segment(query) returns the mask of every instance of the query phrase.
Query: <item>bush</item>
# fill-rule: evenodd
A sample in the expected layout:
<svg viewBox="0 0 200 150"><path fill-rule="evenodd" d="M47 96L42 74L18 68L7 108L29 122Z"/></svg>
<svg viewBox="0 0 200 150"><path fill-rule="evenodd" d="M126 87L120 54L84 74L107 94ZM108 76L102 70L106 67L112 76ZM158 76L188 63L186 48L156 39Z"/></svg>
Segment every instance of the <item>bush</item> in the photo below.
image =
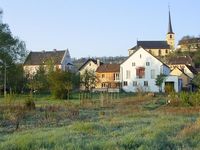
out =
<svg viewBox="0 0 200 150"><path fill-rule="evenodd" d="M35 108L35 103L33 99L32 98L28 98L25 102L25 109L30 110L35 110L36 106Z"/></svg>
<svg viewBox="0 0 200 150"><path fill-rule="evenodd" d="M170 85L165 85L165 93L168 94L174 92L175 92L174 87Z"/></svg>

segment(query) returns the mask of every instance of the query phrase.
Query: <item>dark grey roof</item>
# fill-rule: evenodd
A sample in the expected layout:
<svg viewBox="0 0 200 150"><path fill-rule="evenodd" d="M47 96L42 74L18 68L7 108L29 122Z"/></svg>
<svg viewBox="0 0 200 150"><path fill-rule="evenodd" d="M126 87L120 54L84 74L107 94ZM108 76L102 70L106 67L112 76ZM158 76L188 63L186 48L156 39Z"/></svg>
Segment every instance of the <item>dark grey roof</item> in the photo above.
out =
<svg viewBox="0 0 200 150"><path fill-rule="evenodd" d="M171 18L170 11L169 12L169 19L168 30L168 34L174 34L173 31L171 22Z"/></svg>
<svg viewBox="0 0 200 150"><path fill-rule="evenodd" d="M134 50L138 47L140 46L145 49L169 49L170 47L167 43L167 41L137 41L137 45L129 50Z"/></svg>
<svg viewBox="0 0 200 150"><path fill-rule="evenodd" d="M194 74L198 74L198 71L193 67L189 65L186 65L187 68Z"/></svg>
<svg viewBox="0 0 200 150"><path fill-rule="evenodd" d="M51 60L56 64L61 64L61 62L64 56L65 51L64 50L60 51L56 51L58 50L54 51L50 51L34 52L30 52L24 63L24 65L40 65L45 63L49 60Z"/></svg>

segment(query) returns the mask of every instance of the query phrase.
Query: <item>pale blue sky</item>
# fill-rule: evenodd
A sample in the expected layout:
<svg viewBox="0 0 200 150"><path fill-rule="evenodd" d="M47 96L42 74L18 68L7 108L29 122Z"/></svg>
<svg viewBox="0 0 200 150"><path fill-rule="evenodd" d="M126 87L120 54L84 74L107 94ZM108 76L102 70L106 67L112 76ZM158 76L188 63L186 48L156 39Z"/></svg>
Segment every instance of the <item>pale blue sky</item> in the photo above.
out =
<svg viewBox="0 0 200 150"><path fill-rule="evenodd" d="M200 0L0 0L0 7L4 10L3 21L4 23L8 23L13 34L19 37L26 42L27 49L32 51L53 50L54 48L59 49L64 49L68 48L70 51L71 57L104 56L128 56L128 49L136 45L136 40L165 40L168 24L168 5L170 2L173 29L176 35L176 42L185 35L192 35L196 36L200 35L200 8L199 10Z"/></svg>

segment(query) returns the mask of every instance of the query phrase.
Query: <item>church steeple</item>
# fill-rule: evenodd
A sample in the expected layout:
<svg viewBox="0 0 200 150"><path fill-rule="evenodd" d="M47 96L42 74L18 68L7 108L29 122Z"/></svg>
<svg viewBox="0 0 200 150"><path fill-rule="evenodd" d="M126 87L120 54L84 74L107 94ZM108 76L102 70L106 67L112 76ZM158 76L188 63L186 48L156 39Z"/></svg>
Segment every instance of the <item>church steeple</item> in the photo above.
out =
<svg viewBox="0 0 200 150"><path fill-rule="evenodd" d="M173 49L175 48L175 35L173 31L172 26L171 20L170 7L169 10L169 18L168 22L169 20L168 25L168 31L166 36L166 40L168 44L169 46L170 44L170 48Z"/></svg>
<svg viewBox="0 0 200 150"><path fill-rule="evenodd" d="M171 21L170 9L169 11L169 19L168 30L168 34L174 34L173 31Z"/></svg>

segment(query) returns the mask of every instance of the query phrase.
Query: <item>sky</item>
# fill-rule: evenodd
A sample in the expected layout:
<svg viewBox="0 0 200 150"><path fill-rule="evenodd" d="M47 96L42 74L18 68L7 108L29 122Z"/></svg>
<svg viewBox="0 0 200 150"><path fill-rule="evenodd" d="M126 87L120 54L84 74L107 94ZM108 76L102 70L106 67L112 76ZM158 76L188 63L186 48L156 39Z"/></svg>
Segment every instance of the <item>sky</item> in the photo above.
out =
<svg viewBox="0 0 200 150"><path fill-rule="evenodd" d="M3 9L3 22L8 24L13 35L18 37L26 43L26 46L29 51L41 51L43 50L50 51L54 49L60 50L69 49L71 57L79 58L82 57L117 56L128 56L128 49L136 45L136 40L165 40L168 27L168 5L170 5L172 24L173 30L175 34L176 44L184 35L199 36L200 34L200 8L199 10L200 0L0 0L0 8Z"/></svg>

